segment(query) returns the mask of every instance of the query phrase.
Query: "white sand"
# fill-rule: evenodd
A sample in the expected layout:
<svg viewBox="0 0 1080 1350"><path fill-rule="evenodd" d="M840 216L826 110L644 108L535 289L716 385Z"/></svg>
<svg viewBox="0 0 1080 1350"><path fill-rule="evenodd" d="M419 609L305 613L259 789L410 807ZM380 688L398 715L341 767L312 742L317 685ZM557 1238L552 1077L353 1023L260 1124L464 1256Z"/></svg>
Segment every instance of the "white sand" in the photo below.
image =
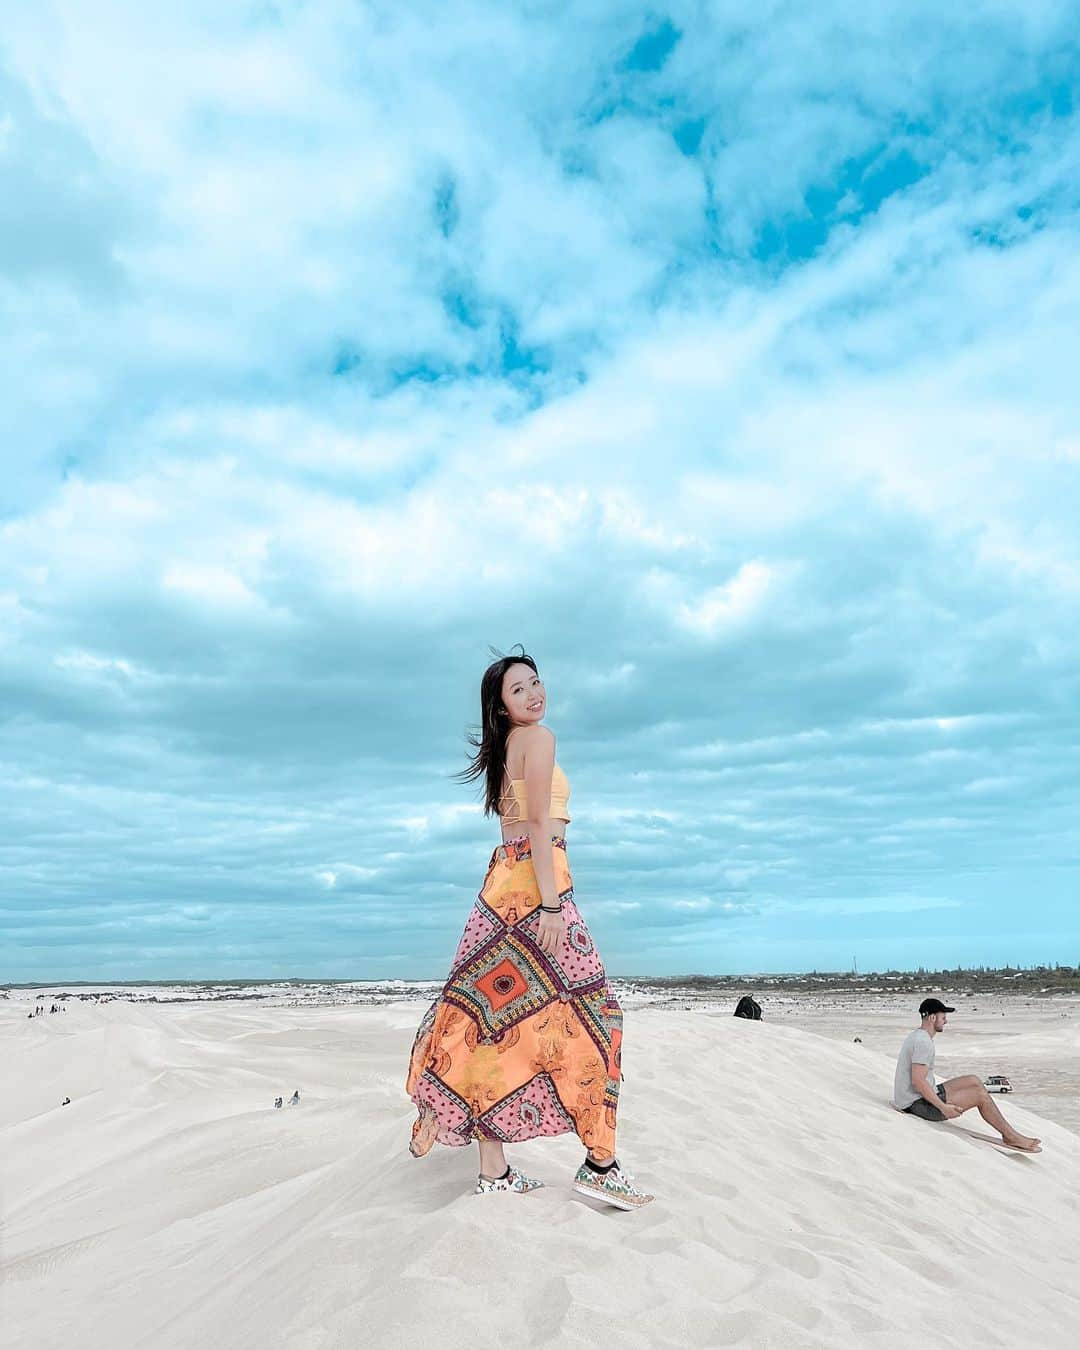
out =
<svg viewBox="0 0 1080 1350"><path fill-rule="evenodd" d="M1080 1314L1080 1137L1006 1099L1018 1127L1045 1140L1041 1156L1007 1155L946 1125L929 1126L889 1110L893 1059L880 1048L826 1039L790 1025L653 1009L628 1012L620 1132L622 1160L658 1200L639 1214L599 1207L567 1189L582 1152L572 1135L509 1148L509 1156L549 1183L533 1195L473 1197L476 1150L438 1148L419 1161L406 1151L413 1111L402 1091L407 1054L423 1005L413 1002L366 1008L286 1008L247 1003L185 1006L69 1003L67 1013L26 1019L28 1003L0 1004L4 1332L12 1350L185 1350L488 1347L855 1347L1072 1347ZM273 1110L273 1098L300 1088L301 1105ZM961 1124L983 1129L973 1112Z"/></svg>

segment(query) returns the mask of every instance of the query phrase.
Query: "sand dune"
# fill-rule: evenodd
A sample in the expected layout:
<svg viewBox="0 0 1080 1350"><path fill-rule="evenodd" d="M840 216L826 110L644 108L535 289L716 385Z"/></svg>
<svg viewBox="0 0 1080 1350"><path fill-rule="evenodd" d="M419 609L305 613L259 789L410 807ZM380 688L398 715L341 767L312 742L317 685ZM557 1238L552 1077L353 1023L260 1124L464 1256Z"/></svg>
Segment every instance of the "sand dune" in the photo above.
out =
<svg viewBox="0 0 1080 1350"><path fill-rule="evenodd" d="M2 1103L3 1309L7 1344L22 1350L179 1350L290 1346L290 1350L521 1345L563 1347L909 1347L914 1338L965 1350L977 1345L1050 1350L1074 1344L1080 1301L1075 1259L1080 1228L1080 1137L1006 1101L1019 1127L1045 1139L1041 1156L1007 1155L948 1126L928 1126L890 1111L891 1056L787 1026L651 1008L628 1014L620 1156L658 1200L639 1214L600 1209L567 1189L581 1150L571 1135L510 1148L509 1155L550 1184L531 1196L472 1196L476 1151L439 1149L417 1161L407 1151L412 1109L402 1093L406 1054L423 1005L298 1009L237 1004L138 1006L119 1001L28 1021L18 1004L0 1007L0 1051L8 1093ZM300 1088L301 1105L273 1110L273 1098Z"/></svg>

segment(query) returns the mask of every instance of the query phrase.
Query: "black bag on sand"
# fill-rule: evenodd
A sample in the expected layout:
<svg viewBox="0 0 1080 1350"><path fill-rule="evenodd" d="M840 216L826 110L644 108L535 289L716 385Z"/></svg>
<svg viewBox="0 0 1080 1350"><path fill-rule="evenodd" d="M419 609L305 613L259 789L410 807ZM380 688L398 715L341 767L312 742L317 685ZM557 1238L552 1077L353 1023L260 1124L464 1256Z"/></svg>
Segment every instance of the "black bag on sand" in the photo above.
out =
<svg viewBox="0 0 1080 1350"><path fill-rule="evenodd" d="M753 1020L762 1020L762 1009L752 997L747 995L740 998L733 1016Z"/></svg>

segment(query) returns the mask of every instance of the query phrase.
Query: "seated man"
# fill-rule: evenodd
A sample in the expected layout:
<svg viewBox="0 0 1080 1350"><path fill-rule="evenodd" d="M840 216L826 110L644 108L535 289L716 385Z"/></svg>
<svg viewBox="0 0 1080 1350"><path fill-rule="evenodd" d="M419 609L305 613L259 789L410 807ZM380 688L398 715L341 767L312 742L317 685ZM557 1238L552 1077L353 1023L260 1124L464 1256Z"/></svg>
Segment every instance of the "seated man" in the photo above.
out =
<svg viewBox="0 0 1080 1350"><path fill-rule="evenodd" d="M974 1105L985 1121L1001 1134L1003 1142L1014 1148L1040 1152L1040 1140L1019 1134L1007 1123L980 1079L973 1075L958 1076L935 1086L933 1068L935 1057L934 1036L943 1030L947 1022L947 1014L956 1010L933 997L924 1000L920 1006L921 1026L908 1034L901 1047L895 1074L893 1102L898 1109L934 1121L956 1118Z"/></svg>

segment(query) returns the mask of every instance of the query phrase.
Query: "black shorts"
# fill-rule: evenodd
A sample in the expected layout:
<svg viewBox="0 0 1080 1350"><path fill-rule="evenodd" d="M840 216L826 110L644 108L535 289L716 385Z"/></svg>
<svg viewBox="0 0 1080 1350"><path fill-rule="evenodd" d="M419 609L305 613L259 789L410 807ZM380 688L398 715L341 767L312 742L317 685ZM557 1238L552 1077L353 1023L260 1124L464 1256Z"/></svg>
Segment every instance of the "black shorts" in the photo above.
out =
<svg viewBox="0 0 1080 1350"><path fill-rule="evenodd" d="M945 1114L920 1097L908 1107L904 1109L906 1113L914 1114L924 1119L932 1121L940 1121L946 1119ZM944 1102L947 1100L943 1084L937 1084L935 1090L938 1097Z"/></svg>

